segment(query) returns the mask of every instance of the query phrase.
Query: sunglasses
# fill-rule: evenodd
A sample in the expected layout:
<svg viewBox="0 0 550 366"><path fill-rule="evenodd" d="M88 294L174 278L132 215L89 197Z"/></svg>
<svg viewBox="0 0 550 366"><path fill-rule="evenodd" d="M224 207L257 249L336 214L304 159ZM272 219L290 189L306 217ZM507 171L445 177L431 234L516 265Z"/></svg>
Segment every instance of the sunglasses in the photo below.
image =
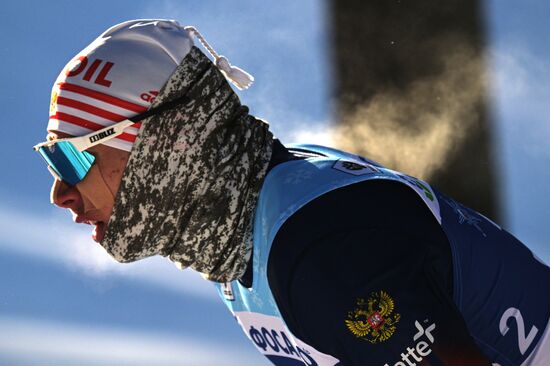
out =
<svg viewBox="0 0 550 366"><path fill-rule="evenodd" d="M186 100L186 96L182 96L166 103L130 118L106 127L83 136L59 139L48 141L38 144L33 147L45 160L51 174L57 179L63 181L72 186L83 180L90 169L95 160L94 156L85 150L97 145L101 144L122 134L126 128L157 113L168 109Z"/></svg>
<svg viewBox="0 0 550 366"><path fill-rule="evenodd" d="M48 165L48 169L56 179L61 180L73 186L82 181L90 169L95 160L94 156L85 150L97 145L105 142L122 134L124 129L136 123L130 119L128 119L83 136L77 137L59 139L45 142L38 144L33 147L44 159Z"/></svg>

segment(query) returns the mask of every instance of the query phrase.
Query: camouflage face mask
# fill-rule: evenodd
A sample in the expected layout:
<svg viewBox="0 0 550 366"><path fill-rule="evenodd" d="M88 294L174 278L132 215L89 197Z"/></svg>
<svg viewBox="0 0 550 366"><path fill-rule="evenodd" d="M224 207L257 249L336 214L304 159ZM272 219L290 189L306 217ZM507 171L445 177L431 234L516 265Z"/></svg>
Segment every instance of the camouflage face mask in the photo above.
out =
<svg viewBox="0 0 550 366"><path fill-rule="evenodd" d="M206 275L212 281L227 282L240 277L245 271L252 249L252 223L255 206L272 151L272 136L266 123L249 115L246 107L242 106L222 74L200 50L193 48L178 67L161 91L152 107L186 96L182 103L144 121L131 153L117 196L107 232L101 244L118 262L129 262L160 253L183 267L190 267Z"/></svg>

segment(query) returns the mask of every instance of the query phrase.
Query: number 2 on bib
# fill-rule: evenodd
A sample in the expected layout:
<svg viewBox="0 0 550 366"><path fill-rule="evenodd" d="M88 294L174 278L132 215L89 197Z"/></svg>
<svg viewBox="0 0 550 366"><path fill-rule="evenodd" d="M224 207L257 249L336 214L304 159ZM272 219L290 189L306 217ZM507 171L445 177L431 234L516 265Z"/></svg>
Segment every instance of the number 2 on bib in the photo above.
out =
<svg viewBox="0 0 550 366"><path fill-rule="evenodd" d="M514 318L517 324L518 334L518 344L520 353L524 355L536 336L538 332L538 328L534 326L531 327L529 333L525 336L525 327L523 317L519 309L513 307L509 307L503 314L500 320L499 327L500 332L504 337L510 329L507 323L509 318Z"/></svg>

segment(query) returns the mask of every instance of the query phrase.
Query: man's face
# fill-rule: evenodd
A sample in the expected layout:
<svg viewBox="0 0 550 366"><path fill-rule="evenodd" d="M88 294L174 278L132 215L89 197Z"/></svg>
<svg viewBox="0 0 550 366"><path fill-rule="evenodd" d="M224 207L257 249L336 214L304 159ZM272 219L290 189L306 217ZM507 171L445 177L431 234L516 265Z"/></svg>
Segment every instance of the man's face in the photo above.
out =
<svg viewBox="0 0 550 366"><path fill-rule="evenodd" d="M94 241L100 242L104 237L114 204L115 199L129 156L129 152L102 145L98 145L86 150L96 158L93 165L83 180L73 187L62 181L55 180L51 189L50 201L59 207L69 209L72 213L74 222L88 224L94 226L92 237ZM53 140L71 136L61 133L51 132L47 135L49 140Z"/></svg>

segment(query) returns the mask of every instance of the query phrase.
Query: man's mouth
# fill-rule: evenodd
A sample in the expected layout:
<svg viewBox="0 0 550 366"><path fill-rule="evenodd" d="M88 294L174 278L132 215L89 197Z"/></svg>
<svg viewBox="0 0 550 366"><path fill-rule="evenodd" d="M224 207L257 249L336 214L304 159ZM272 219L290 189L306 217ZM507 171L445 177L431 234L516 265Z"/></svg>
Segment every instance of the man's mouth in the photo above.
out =
<svg viewBox="0 0 550 366"><path fill-rule="evenodd" d="M92 238L95 242L99 243L103 240L106 230L107 225L103 222L101 221L97 221L99 222L91 222L91 224L95 226L94 227L92 234Z"/></svg>
<svg viewBox="0 0 550 366"><path fill-rule="evenodd" d="M84 216L75 215L73 220L77 223L81 223L90 225L94 226L92 233L92 239L96 242L100 243L102 241L106 231L107 227L106 223L102 221L88 219Z"/></svg>

